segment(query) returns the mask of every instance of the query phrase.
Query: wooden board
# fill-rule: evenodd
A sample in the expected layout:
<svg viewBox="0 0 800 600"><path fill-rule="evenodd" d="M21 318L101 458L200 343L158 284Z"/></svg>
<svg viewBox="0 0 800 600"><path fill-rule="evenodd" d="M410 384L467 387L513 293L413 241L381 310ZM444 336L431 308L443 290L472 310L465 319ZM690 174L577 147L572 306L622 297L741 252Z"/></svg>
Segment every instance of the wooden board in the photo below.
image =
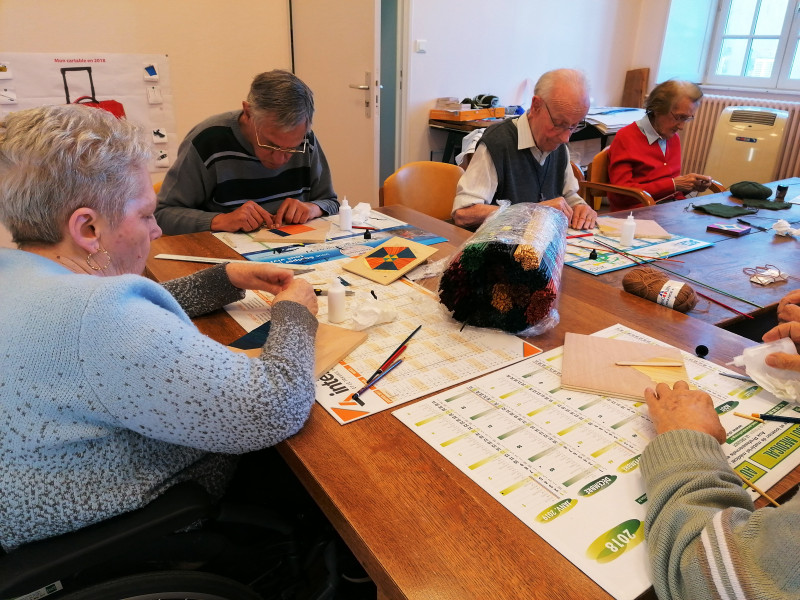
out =
<svg viewBox="0 0 800 600"><path fill-rule="evenodd" d="M681 352L675 348L572 333L568 332L565 336L562 364L562 380L561 384L563 388L640 401L644 401L644 390L648 387L654 387L658 383L667 383L672 386L678 380L689 381L685 366L677 367L622 366L614 364L621 361L683 362Z"/></svg>
<svg viewBox="0 0 800 600"><path fill-rule="evenodd" d="M314 375L315 379L327 372L341 360L367 339L367 334L362 331L355 331L320 322L315 341L315 360ZM241 349L228 346L231 350L243 353L251 357L256 357L261 354L262 348Z"/></svg>
<svg viewBox="0 0 800 600"><path fill-rule="evenodd" d="M330 222L322 219L315 219L303 224L293 224L285 225L279 228L258 230L252 237L253 241L268 242L303 243L321 243L325 241L330 227Z"/></svg>
<svg viewBox="0 0 800 600"><path fill-rule="evenodd" d="M673 236L665 230L654 220L639 219L635 219L636 223L635 238L662 239L669 239ZM614 237L620 236L622 225L626 219L621 219L610 217L597 217L597 226L602 234Z"/></svg>
<svg viewBox="0 0 800 600"><path fill-rule="evenodd" d="M393 237L369 252L344 265L344 269L376 282L386 285L396 280L423 262L437 251L436 249L401 237Z"/></svg>
<svg viewBox="0 0 800 600"><path fill-rule="evenodd" d="M649 81L649 68L640 68L627 71L620 106L624 107L643 108Z"/></svg>

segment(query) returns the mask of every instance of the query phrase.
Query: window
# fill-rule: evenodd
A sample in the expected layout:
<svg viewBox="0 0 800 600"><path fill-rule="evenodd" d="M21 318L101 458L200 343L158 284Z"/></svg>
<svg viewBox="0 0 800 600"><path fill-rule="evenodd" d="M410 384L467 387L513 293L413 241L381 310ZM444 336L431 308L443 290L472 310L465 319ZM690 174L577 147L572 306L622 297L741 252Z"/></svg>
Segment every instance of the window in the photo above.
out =
<svg viewBox="0 0 800 600"><path fill-rule="evenodd" d="M800 22L798 11L800 0L722 0L709 53L706 79L706 83L750 87L786 89L800 89L800 50L798 46Z"/></svg>

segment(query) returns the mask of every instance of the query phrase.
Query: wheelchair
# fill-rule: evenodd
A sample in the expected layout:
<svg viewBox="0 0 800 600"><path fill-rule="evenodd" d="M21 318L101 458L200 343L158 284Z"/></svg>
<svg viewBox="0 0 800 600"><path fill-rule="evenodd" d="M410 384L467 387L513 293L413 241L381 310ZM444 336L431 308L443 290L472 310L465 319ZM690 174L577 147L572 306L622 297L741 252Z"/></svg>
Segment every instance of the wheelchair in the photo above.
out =
<svg viewBox="0 0 800 600"><path fill-rule="evenodd" d="M303 531L296 521L272 514L264 507L226 502L214 503L202 487L192 481L175 485L145 507L70 533L24 545L0 556L0 599L5 600L192 600L332 600L336 592L338 576L333 538L329 530Z"/></svg>

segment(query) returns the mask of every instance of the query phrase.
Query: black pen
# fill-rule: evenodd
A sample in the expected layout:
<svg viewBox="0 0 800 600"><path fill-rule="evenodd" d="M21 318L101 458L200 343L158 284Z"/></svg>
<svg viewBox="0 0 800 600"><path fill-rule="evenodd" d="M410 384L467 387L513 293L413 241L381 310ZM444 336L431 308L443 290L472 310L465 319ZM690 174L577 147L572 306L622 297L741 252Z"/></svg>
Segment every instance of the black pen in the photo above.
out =
<svg viewBox="0 0 800 600"><path fill-rule="evenodd" d="M741 224L747 225L755 228L761 231L768 231L768 229L751 223L743 219L739 218L737 218L737 222Z"/></svg>
<svg viewBox="0 0 800 600"><path fill-rule="evenodd" d="M353 395L352 399L362 405L363 405L363 401L360 401L360 395L364 393L390 372L396 367L403 362L401 358L393 363L384 371L380 375L376 377L372 380L367 382L366 385L359 390L355 393Z"/></svg>

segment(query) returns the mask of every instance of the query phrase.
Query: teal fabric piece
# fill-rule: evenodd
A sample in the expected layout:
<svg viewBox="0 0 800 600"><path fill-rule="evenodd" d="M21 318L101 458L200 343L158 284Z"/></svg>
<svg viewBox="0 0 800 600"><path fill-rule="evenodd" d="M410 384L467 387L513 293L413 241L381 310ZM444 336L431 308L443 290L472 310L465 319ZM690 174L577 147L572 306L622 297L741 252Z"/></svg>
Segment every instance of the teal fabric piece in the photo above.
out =
<svg viewBox="0 0 800 600"><path fill-rule="evenodd" d="M770 210L779 210L788 209L792 207L791 203L776 201L753 199L744 199L742 202L744 206L748 207L769 209Z"/></svg>
<svg viewBox="0 0 800 600"><path fill-rule="evenodd" d="M745 215L755 214L758 210L755 208L749 208L730 205L719 203L708 203L710 204L698 205L693 204L692 208L714 216L729 218Z"/></svg>

